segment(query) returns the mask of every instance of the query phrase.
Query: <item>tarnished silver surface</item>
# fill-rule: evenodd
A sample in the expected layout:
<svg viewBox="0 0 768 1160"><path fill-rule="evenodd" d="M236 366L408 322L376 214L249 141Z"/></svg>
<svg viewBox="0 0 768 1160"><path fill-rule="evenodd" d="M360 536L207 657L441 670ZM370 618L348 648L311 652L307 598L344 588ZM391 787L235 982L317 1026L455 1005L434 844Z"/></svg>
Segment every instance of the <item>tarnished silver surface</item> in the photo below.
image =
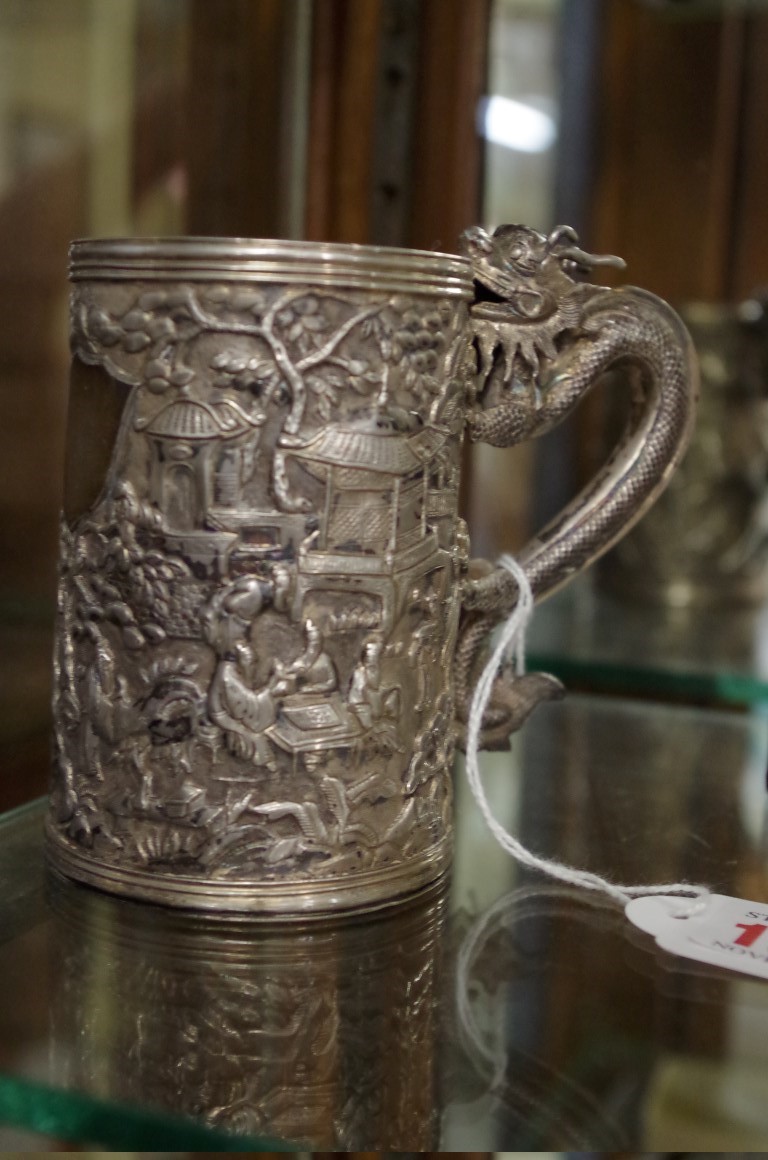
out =
<svg viewBox="0 0 768 1160"><path fill-rule="evenodd" d="M768 329L765 303L755 299L733 306L694 303L684 308L681 313L695 344L701 368L702 388L698 420L691 444L678 472L656 506L600 564L600 583L629 599L675 607L760 604L768 598Z"/></svg>
<svg viewBox="0 0 768 1160"><path fill-rule="evenodd" d="M667 306L639 291L610 291L579 282L580 271L599 261L578 248L574 232L562 226L548 238L524 227L504 227L491 238L479 229L465 235L470 259L369 247L212 239L76 242L72 252L72 376L55 689L56 766L49 831L51 854L66 874L110 890L183 906L300 913L373 906L440 876L451 854L450 773L456 719L463 721L486 633L515 603L514 581L468 559L468 531L457 513L462 433L503 445L538 434L564 416L604 370L622 360L638 365L648 396L637 400L635 431L622 443L613 467L523 554L537 595L563 583L617 537L664 483L687 433L691 402L685 333ZM507 737L540 699L560 692L553 679L534 674L497 685L485 732L489 745Z"/></svg>

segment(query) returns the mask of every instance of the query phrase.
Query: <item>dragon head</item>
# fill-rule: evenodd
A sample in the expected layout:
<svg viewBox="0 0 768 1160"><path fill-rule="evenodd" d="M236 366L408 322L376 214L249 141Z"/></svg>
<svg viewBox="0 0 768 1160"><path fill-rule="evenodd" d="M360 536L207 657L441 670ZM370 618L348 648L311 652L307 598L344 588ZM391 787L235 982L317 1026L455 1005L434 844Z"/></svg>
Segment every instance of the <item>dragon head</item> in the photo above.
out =
<svg viewBox="0 0 768 1160"><path fill-rule="evenodd" d="M501 225L491 235L479 226L468 229L461 237L462 248L472 262L475 279L487 296L491 295L510 303L522 317L540 318L556 307L557 301L596 266L625 267L623 260L615 256L589 254L579 246L577 233L569 226L557 226L548 236L524 225Z"/></svg>

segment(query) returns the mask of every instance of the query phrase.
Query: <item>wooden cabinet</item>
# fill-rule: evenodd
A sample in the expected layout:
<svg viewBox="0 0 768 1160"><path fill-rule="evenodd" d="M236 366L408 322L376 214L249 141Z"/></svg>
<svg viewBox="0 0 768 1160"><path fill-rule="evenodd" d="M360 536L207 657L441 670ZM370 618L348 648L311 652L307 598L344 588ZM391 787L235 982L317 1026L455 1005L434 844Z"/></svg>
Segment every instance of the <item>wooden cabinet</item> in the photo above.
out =
<svg viewBox="0 0 768 1160"><path fill-rule="evenodd" d="M768 235L762 223L768 198L768 159L763 140L768 98L768 14L756 6L677 4L656 7L634 0L603 2L596 82L598 87L593 152L595 159L589 228L590 245L621 254L627 261L631 280L677 303L693 300L729 301L741 298L768 279Z"/></svg>

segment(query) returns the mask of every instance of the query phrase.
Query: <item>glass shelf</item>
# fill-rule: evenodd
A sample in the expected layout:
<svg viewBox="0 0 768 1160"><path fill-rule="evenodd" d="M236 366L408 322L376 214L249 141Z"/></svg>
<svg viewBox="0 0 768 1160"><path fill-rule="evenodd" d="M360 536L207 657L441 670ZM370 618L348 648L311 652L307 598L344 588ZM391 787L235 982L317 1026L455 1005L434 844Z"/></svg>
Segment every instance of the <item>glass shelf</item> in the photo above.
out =
<svg viewBox="0 0 768 1160"><path fill-rule="evenodd" d="M768 700L768 606L755 607L667 608L624 599L601 588L592 573L582 576L537 608L528 636L529 667L551 671L566 683L590 690L654 696L715 704L747 705Z"/></svg>
<svg viewBox="0 0 768 1160"><path fill-rule="evenodd" d="M458 768L457 837L452 881L374 918L285 926L193 916L128 902L69 884L43 871L41 801L3 816L0 833L0 1146L14 1147L21 1129L113 1148L225 1150L307 1148L329 1150L677 1150L768 1150L768 987L756 980L675 960L631 928L612 902L569 890L520 870L490 838ZM720 891L768 901L765 800L768 724L762 710L734 714L575 695L536 710L507 753L483 754L481 768L499 820L533 849L626 882L701 881Z"/></svg>

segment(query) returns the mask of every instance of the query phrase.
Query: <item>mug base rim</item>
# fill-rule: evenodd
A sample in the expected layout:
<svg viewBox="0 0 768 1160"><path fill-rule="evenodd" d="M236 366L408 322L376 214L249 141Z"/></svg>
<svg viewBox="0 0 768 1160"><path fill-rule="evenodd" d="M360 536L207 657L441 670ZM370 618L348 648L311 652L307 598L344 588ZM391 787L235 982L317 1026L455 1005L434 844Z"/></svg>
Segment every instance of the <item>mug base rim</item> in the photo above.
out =
<svg viewBox="0 0 768 1160"><path fill-rule="evenodd" d="M400 904L404 898L432 885L447 874L452 862L452 840L448 835L425 853L409 861L343 878L285 883L252 879L222 880L200 877L164 874L113 865L81 851L59 833L49 819L45 826L46 856L49 864L56 872L82 884L122 897L169 907L223 915L242 914L251 919L301 920L376 911Z"/></svg>

